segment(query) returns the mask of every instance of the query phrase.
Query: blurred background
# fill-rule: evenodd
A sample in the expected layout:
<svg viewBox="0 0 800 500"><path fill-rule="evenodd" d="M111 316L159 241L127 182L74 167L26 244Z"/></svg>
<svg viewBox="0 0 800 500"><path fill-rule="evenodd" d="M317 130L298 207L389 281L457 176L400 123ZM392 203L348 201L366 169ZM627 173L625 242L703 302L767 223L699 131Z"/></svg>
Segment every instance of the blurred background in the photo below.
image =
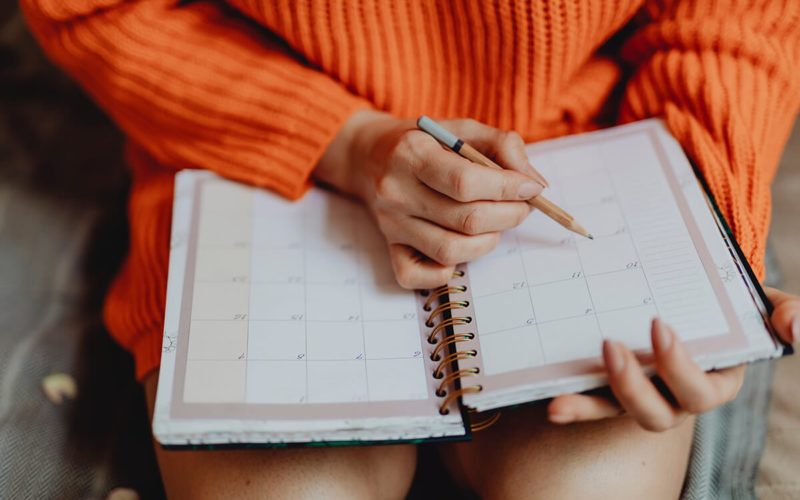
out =
<svg viewBox="0 0 800 500"><path fill-rule="evenodd" d="M800 499L800 477L796 474L800 469L800 399L798 395L798 383L800 379L800 353L779 360L776 366L765 451L760 464L756 487L757 497L768 499ZM770 234L770 250L779 271L776 281L776 286L790 293L800 295L800 121L797 121L790 139L783 154L777 177L773 184L773 216Z"/></svg>
<svg viewBox="0 0 800 500"><path fill-rule="evenodd" d="M28 33L14 1L0 1L0 498L104 498L116 488L117 497L135 490L141 498L158 498L163 495L153 455L142 391L134 382L131 358L109 339L102 326L100 309L104 293L126 250L125 201L128 181L122 162L122 137L110 121L64 76L48 63ZM800 470L800 400L795 393L800 374L800 355L777 362L765 448L754 487L759 498L800 498L800 481L794 471ZM774 190L774 213L770 249L770 280L788 292L800 293L800 129L796 129L785 152ZM45 394L42 382L50 375L63 373L76 380L77 394L60 403Z"/></svg>

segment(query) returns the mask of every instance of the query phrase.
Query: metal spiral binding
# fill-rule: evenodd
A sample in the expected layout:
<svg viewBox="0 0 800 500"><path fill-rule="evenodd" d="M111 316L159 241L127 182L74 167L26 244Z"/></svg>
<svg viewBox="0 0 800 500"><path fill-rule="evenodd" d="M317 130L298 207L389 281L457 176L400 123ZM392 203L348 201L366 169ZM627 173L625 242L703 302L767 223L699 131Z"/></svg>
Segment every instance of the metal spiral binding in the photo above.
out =
<svg viewBox="0 0 800 500"><path fill-rule="evenodd" d="M477 350L473 349L466 351L455 351L444 357L438 364L433 373L433 377L436 379L442 379L444 376L444 372L447 367L455 361L462 359L474 358L477 354Z"/></svg>
<svg viewBox="0 0 800 500"><path fill-rule="evenodd" d="M426 301L423 306L423 311L430 312L432 309L432 305L443 296L458 293L462 293L466 291L466 286L450 286L446 285L433 290L429 295Z"/></svg>
<svg viewBox="0 0 800 500"><path fill-rule="evenodd" d="M429 344L438 344L438 339L437 337L439 333L446 332L446 328L458 325L471 323L472 319L471 317L462 318L456 317L451 317L445 319L441 322L435 325L429 334L427 339Z"/></svg>
<svg viewBox="0 0 800 500"><path fill-rule="evenodd" d="M441 353L450 345L458 342L470 340L475 338L475 334L470 332L465 334L455 334L448 336L441 342L436 344L436 346L430 356L430 359L435 362L441 361Z"/></svg>
<svg viewBox="0 0 800 500"><path fill-rule="evenodd" d="M468 290L466 285L445 285L422 293L426 298L422 309L429 313L424 325L431 329L428 335L428 343L435 346L430 355L430 360L438 363L431 376L440 381L435 393L442 401L439 410L440 414L447 415L451 404L463 395L480 392L483 388L481 385L465 386L460 385L464 378L477 375L480 371L478 367L465 368L447 372L447 367L455 368L458 360L474 358L479 354L476 349L458 349L458 343L474 340L476 334L472 332L458 333L447 330L460 325L472 324L472 316L452 316L452 311L468 308L471 303L467 300L457 300L453 297ZM494 424L501 416L497 411L479 422L471 423L471 431L480 431ZM453 278L464 277L464 272L459 270L453 273ZM470 409L470 415L477 413Z"/></svg>
<svg viewBox="0 0 800 500"><path fill-rule="evenodd" d="M469 301L448 301L443 303L442 303L433 310L429 315L424 324L428 327L435 327L433 320L446 311L451 311L456 309L460 309L468 307L470 305Z"/></svg>

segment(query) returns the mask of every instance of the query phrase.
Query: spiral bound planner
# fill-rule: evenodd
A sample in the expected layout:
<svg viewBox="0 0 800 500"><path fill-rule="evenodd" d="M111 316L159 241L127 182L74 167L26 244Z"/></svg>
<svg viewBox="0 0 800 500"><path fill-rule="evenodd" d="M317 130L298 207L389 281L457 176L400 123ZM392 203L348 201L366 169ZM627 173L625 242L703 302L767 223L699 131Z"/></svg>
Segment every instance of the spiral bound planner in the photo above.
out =
<svg viewBox="0 0 800 500"><path fill-rule="evenodd" d="M595 241L581 239L535 211L520 227L504 233L497 249L479 260L460 266L449 283L437 289L413 292L396 286L384 241L363 207L348 199L315 187L298 203L201 171L183 171L176 176L168 290L161 367L153 423L155 437L166 447L343 443L347 444L462 439L498 420L496 409L605 385L599 351L604 337L622 340L648 362L649 322L657 314L674 327L698 363L709 369L780 356L787 350L772 333L767 320L768 303L724 223L703 190L682 150L657 119L528 146L530 159L549 180L548 197L580 219L595 236Z"/></svg>

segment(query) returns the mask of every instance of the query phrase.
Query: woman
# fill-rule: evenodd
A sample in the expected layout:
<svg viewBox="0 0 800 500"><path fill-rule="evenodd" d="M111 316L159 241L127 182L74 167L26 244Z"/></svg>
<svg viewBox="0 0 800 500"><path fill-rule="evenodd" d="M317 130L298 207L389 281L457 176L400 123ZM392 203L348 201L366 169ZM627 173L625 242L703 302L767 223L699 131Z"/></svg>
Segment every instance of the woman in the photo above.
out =
<svg viewBox="0 0 800 500"><path fill-rule="evenodd" d="M702 170L748 258L761 275L769 211L769 183L800 103L800 4L794 1L541 0L536 2L384 0L224 1L22 0L27 19L49 55L83 85L129 135L128 161L132 171L130 255L106 301L105 314L110 332L135 355L138 377L145 382L152 407L163 319L173 175L178 168L203 168L295 198L301 196L312 178L360 198L372 212L388 242L397 279L405 287L428 287L443 283L454 265L488 253L502 230L517 225L528 213L524 200L540 193L546 183L526 162L523 143L609 124L660 115ZM668 326L655 322L652 333L659 371L671 393L671 400L656 390L627 349L610 344L603 351L616 400L580 395L558 397L548 407L515 412L490 431L446 450L450 472L483 497L538 494L545 497L674 497L680 492L692 437L692 413L708 410L735 396L743 377L743 367L704 375L689 359ZM311 450L158 453L167 492L177 498L259 495L396 497L406 494L416 464L413 446ZM505 171L482 170L447 152L413 128L410 118L423 114L452 119L446 126L501 162ZM789 340L800 326L800 301L772 290L777 330ZM420 263L416 251L432 259Z"/></svg>

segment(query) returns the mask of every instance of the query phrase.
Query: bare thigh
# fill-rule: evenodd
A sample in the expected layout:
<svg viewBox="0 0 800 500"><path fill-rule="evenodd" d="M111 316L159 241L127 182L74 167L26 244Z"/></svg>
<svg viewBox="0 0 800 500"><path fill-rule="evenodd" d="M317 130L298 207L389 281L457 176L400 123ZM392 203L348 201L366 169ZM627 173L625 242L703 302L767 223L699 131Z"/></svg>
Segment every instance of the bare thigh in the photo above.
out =
<svg viewBox="0 0 800 500"><path fill-rule="evenodd" d="M269 450L165 451L155 442L156 454L167 494L170 499L261 498L403 498L410 487L416 464L416 449L412 446L355 447ZM152 415L157 377L154 373L145 382L149 410Z"/></svg>
<svg viewBox="0 0 800 500"><path fill-rule="evenodd" d="M625 498L676 499L680 494L692 443L694 419L689 419L677 428L661 433L652 433L641 429L631 418L621 417L597 422L557 426L547 423L544 407L533 407L506 412L495 426L475 434L472 442L442 445L441 455L453 477L484 498L526 498L561 499Z"/></svg>

